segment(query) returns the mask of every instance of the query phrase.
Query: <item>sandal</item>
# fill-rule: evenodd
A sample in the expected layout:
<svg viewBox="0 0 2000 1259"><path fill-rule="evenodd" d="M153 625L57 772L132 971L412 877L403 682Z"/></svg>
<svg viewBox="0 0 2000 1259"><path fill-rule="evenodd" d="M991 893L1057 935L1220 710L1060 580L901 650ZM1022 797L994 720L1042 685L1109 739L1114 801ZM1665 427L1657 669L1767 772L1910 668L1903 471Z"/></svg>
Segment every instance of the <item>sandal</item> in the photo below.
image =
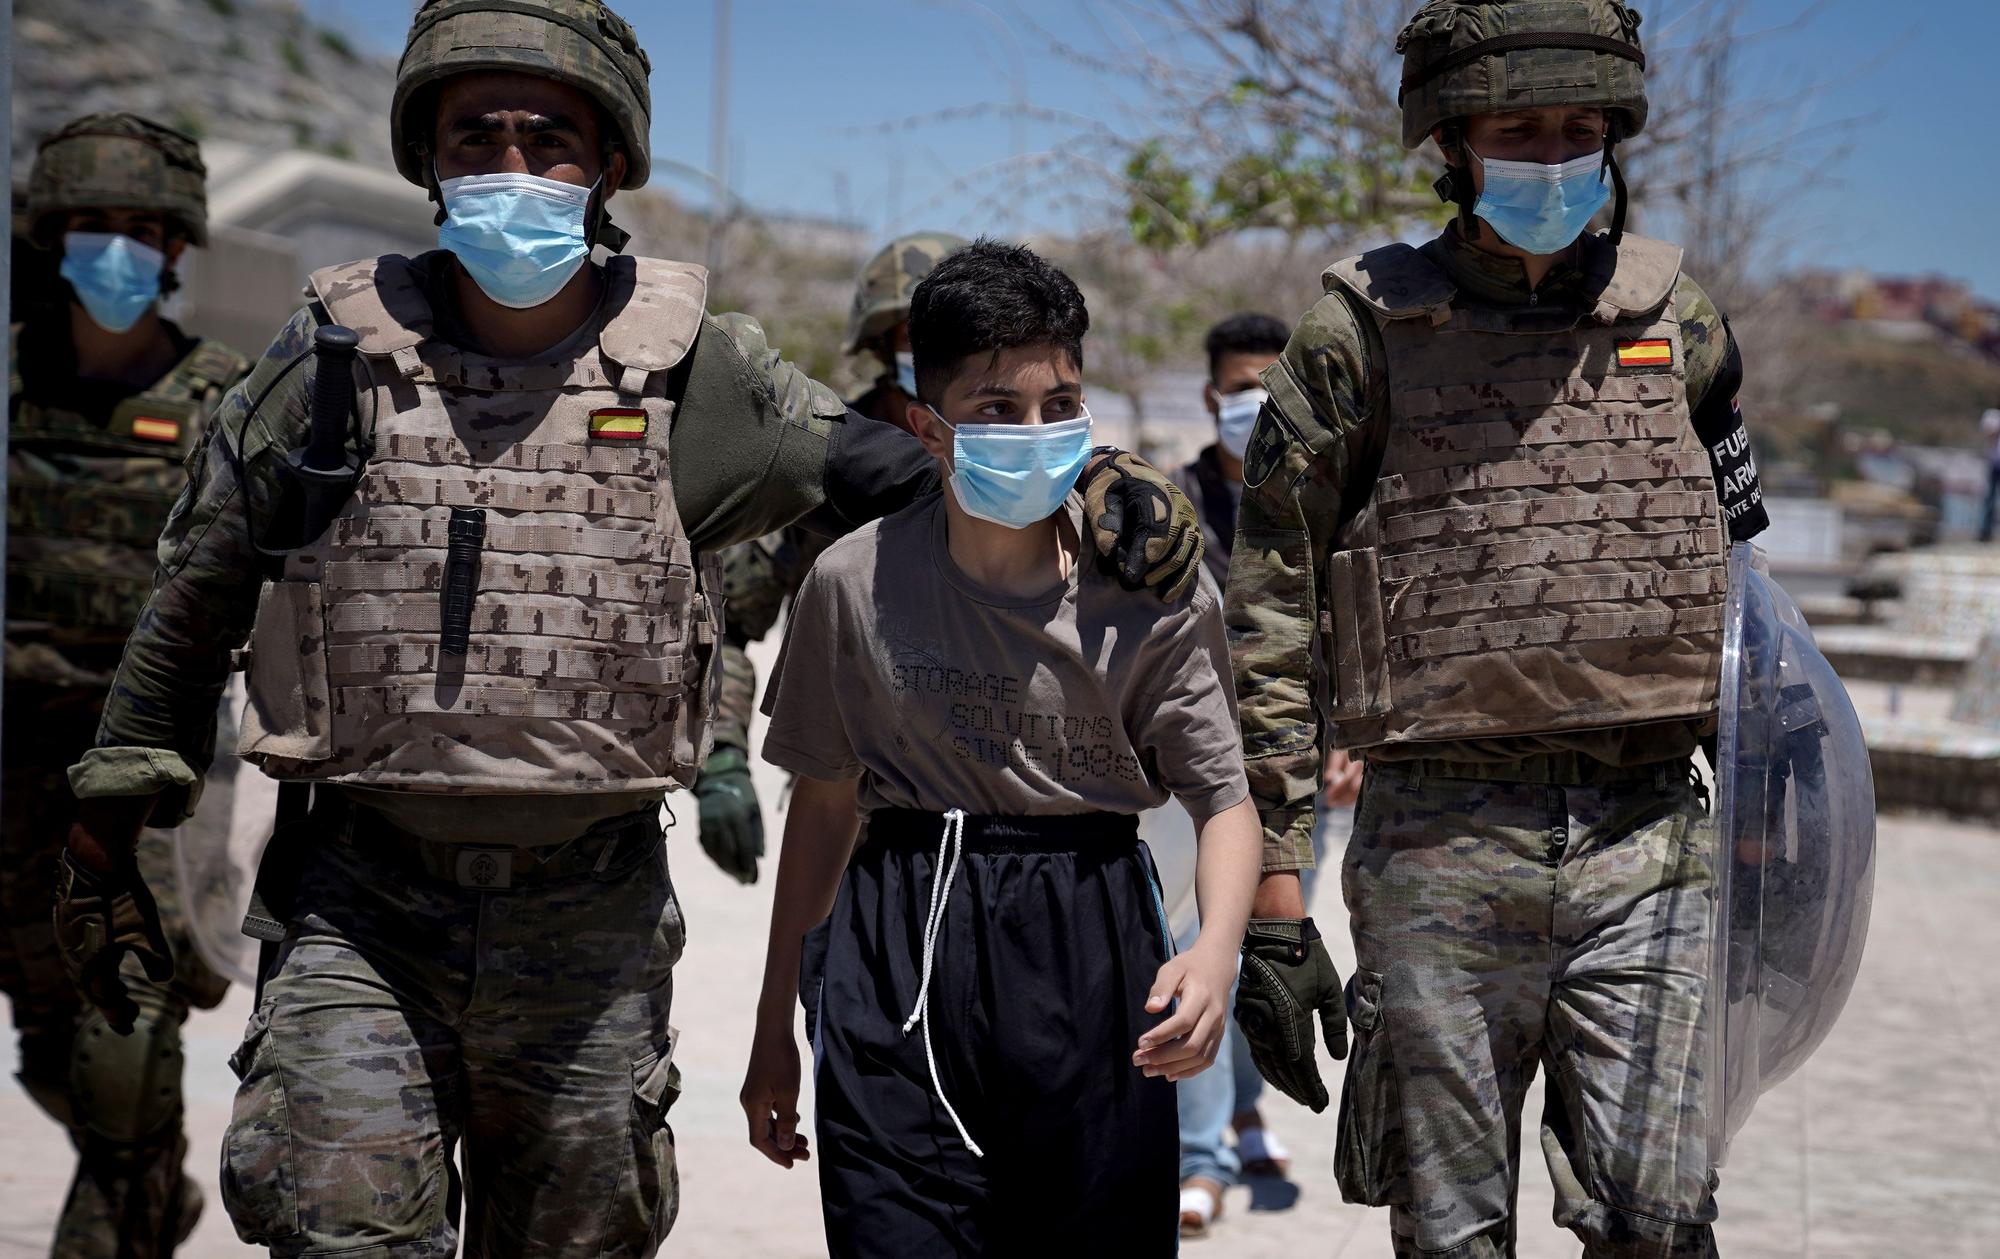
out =
<svg viewBox="0 0 2000 1259"><path fill-rule="evenodd" d="M1182 1183L1180 1191L1179 1232L1184 1239L1204 1237L1222 1212L1223 1186L1214 1180L1196 1176Z"/></svg>
<svg viewBox="0 0 2000 1259"><path fill-rule="evenodd" d="M1275 1134L1260 1125L1241 1129L1237 1134L1237 1149L1245 1175L1285 1177L1288 1173L1290 1158L1289 1151Z"/></svg>

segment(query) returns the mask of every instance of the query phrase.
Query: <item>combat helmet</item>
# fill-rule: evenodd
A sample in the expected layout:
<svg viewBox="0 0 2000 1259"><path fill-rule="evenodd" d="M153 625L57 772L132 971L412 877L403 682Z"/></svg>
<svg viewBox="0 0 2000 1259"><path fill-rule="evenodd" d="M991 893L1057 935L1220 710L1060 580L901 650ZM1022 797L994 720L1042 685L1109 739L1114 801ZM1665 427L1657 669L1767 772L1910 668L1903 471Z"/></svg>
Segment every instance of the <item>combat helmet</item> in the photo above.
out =
<svg viewBox="0 0 2000 1259"><path fill-rule="evenodd" d="M919 282L945 257L971 242L947 233L920 232L899 237L887 244L861 268L849 321L846 354L856 354L908 317L912 295Z"/></svg>
<svg viewBox="0 0 2000 1259"><path fill-rule="evenodd" d="M1457 121L1473 115L1547 106L1597 106L1606 112L1605 165L1617 191L1612 241L1621 236L1626 212L1626 188L1615 158L1615 145L1642 132L1649 112L1643 79L1646 59L1639 36L1641 13L1618 0L1428 0L1400 33L1395 47L1404 59L1399 93L1404 147L1415 150L1440 127L1447 147L1460 146ZM1437 183L1441 198L1458 204L1466 231L1477 231L1471 213L1474 200L1467 158L1460 151L1458 164Z"/></svg>
<svg viewBox="0 0 2000 1259"><path fill-rule="evenodd" d="M415 15L399 66L391 113L391 147L399 173L440 200L429 155L433 120L426 114L432 86L460 73L487 70L516 70L568 84L594 97L616 130L627 159L626 190L644 185L650 175L650 61L629 25L600 0L427 0ZM621 247L625 234L610 227L598 201L598 238L614 249Z"/></svg>
<svg viewBox="0 0 2000 1259"><path fill-rule="evenodd" d="M129 112L91 114L66 124L40 141L27 192L27 227L32 238L41 245L53 244L52 218L64 211L95 208L126 208L158 211L196 247L207 244L205 183L206 173L195 138Z"/></svg>

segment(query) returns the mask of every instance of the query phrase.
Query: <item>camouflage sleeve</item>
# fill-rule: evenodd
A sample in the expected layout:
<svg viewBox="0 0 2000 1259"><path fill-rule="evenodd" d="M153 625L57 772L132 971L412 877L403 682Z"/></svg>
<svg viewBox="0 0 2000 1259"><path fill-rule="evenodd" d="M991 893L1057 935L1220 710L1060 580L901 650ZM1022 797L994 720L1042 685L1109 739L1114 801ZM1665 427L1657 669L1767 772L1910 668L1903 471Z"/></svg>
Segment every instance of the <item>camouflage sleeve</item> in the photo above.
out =
<svg viewBox="0 0 2000 1259"><path fill-rule="evenodd" d="M782 534L769 536L732 546L722 556L726 605L725 633L730 641L740 645L762 640L776 623L791 589L781 557L786 543Z"/></svg>
<svg viewBox="0 0 2000 1259"><path fill-rule="evenodd" d="M96 746L70 771L71 784L78 797L162 794L153 822L168 826L192 813L202 774L213 754L218 701L229 672L231 652L245 641L252 625L266 562L250 542L253 523L259 529L277 495L276 457L300 442L307 427L307 371L286 369L309 344L318 322L310 310L301 310L279 334L251 374L226 394L188 464L189 481L162 530L152 594L129 638L100 722Z"/></svg>
<svg viewBox="0 0 2000 1259"><path fill-rule="evenodd" d="M769 345L761 328L745 315L708 316L689 356L686 381L674 423L672 476L678 508L696 549L715 550L767 534L821 506L825 476L832 436L847 414L840 396L798 370Z"/></svg>
<svg viewBox="0 0 2000 1259"><path fill-rule="evenodd" d="M1687 360L1685 367L1687 398L1691 408L1699 410L1723 367L1732 337L1721 314L1707 294L1694 280L1683 274L1678 280L1673 298Z"/></svg>
<svg viewBox="0 0 2000 1259"><path fill-rule="evenodd" d="M1245 485L1225 602L1225 613L1250 789L1264 826L1264 867L1268 872L1312 867L1310 839L1321 765L1318 634L1321 588L1318 575L1338 521L1346 475L1387 423L1380 336L1343 296L1330 295L1319 302L1298 325L1284 354L1263 376L1271 397L1260 415L1245 461Z"/></svg>
<svg viewBox="0 0 2000 1259"><path fill-rule="evenodd" d="M746 651L735 642L725 641L722 650L723 674L720 699L713 726L713 736L716 747L732 747L748 752L750 745L750 731L755 708L756 670Z"/></svg>

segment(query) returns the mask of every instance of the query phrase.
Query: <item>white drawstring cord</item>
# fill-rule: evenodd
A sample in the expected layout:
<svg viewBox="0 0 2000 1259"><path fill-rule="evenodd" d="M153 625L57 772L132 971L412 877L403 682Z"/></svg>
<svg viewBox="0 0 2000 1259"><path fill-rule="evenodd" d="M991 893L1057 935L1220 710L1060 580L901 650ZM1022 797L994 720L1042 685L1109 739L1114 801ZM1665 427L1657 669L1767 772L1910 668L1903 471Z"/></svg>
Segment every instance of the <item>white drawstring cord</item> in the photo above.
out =
<svg viewBox="0 0 2000 1259"><path fill-rule="evenodd" d="M933 890L925 928L920 985L914 1007L903 1024L904 1036L921 1022L930 1076L937 1096L965 1145L975 1157L983 1157L983 1152L970 1136L942 1087L934 1054L929 1018L929 986L933 974L936 940L948 903L948 897L962 854L965 812L954 808L947 812L933 879Z"/></svg>

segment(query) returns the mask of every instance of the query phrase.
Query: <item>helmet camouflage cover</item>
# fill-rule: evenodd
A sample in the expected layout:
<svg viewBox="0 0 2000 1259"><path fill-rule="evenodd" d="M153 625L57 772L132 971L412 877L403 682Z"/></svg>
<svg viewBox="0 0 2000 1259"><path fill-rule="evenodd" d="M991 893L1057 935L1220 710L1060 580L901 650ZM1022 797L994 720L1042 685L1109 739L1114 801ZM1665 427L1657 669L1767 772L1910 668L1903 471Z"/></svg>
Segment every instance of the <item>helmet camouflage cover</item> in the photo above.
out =
<svg viewBox="0 0 2000 1259"><path fill-rule="evenodd" d="M1645 60L1638 33L1642 15L1618 0L1432 0L1419 10L1397 39L1397 50L1405 58L1399 99L1403 110L1403 143L1417 149L1437 126L1458 118L1510 110L1550 106L1596 106L1613 116L1620 139L1640 133L1648 113L1643 76Z"/></svg>
<svg viewBox="0 0 2000 1259"><path fill-rule="evenodd" d="M853 354L907 318L914 289L944 257L969 244L966 239L946 233L920 232L899 237L882 248L862 267L850 316L846 353Z"/></svg>
<svg viewBox="0 0 2000 1259"><path fill-rule="evenodd" d="M206 243L205 169L196 140L186 134L131 113L101 113L78 118L42 139L30 176L27 198L28 227L33 238L46 245L52 239L48 219L67 210L125 208L159 211L197 247Z"/></svg>
<svg viewBox="0 0 2000 1259"><path fill-rule="evenodd" d="M428 187L430 175L426 155L431 143L431 118L413 116L425 102L423 89L460 73L485 70L513 70L553 79L587 92L599 103L620 135L629 165L622 187L641 187L649 177L650 62L629 25L600 0L428 0L415 16L399 67L392 107L391 145L399 172L413 183Z"/></svg>

